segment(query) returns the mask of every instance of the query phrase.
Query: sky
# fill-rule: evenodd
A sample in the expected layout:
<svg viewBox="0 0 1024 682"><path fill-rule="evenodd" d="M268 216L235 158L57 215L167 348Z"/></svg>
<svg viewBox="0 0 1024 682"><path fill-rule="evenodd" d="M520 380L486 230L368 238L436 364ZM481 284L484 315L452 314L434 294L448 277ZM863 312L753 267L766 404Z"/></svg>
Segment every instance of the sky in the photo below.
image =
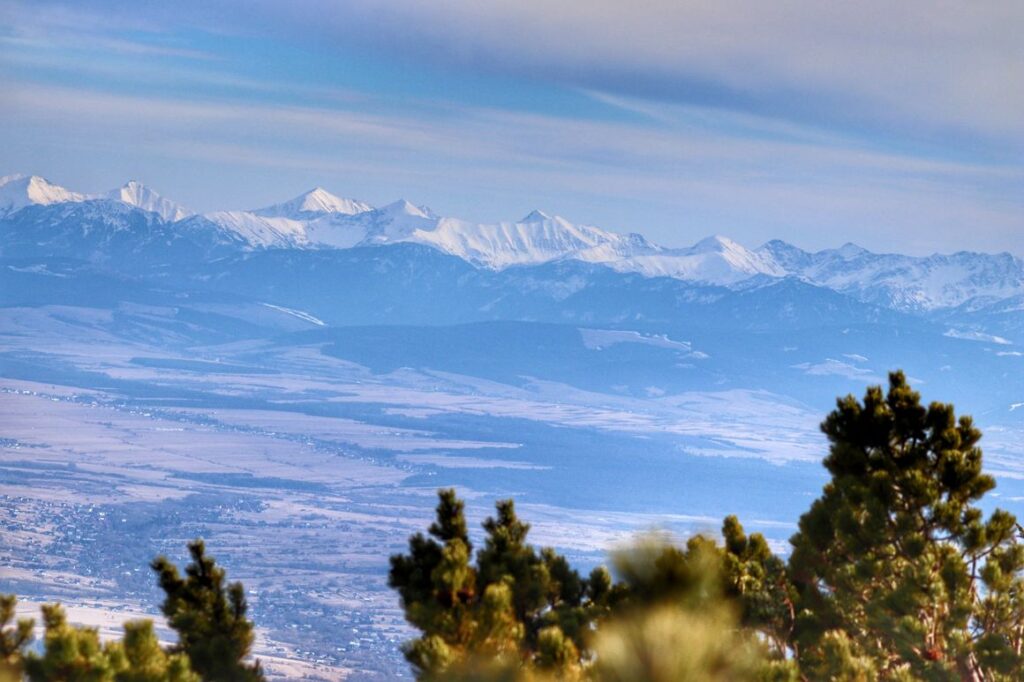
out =
<svg viewBox="0 0 1024 682"><path fill-rule="evenodd" d="M0 174L31 172L78 191L101 192L134 178L197 211L253 208L285 200L315 186L378 205L403 197L443 215L485 222L517 219L535 208L616 231L639 232L666 246L683 246L717 233L752 247L776 237L812 250L853 242L874 250L922 254L963 250L1024 252L1024 2L920 0L823 3L818 0L736 1L480 0L246 0L109 1L0 0Z"/></svg>

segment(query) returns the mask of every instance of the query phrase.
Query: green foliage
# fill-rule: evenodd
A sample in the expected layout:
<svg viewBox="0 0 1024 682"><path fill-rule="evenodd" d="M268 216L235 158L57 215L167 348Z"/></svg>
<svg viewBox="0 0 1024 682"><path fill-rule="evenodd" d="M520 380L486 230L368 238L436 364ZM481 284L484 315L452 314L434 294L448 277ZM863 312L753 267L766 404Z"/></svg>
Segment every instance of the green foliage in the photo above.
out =
<svg viewBox="0 0 1024 682"><path fill-rule="evenodd" d="M252 643L252 623L247 620L243 588L240 583L225 585L225 574L206 553L202 540L188 545L194 562L186 568L186 578L182 579L174 566L162 557L152 562L167 596L162 609L170 625L179 634L179 643L168 651L161 647L150 620L127 621L124 625L125 634L122 640L102 643L95 628L69 625L64 609L59 604L43 605L42 612L45 632L40 652L24 652L32 637L33 623L29 618L14 622L16 597L0 595L0 682L15 682L24 678L32 682L201 682L261 682L263 677L258 664L243 663Z"/></svg>
<svg viewBox="0 0 1024 682"><path fill-rule="evenodd" d="M789 579L786 563L772 553L763 535L756 533L747 535L736 516L728 516L723 523L722 569L725 577L727 594L738 601L741 612L741 624L760 633L775 658L785 658L795 625L795 609L796 591Z"/></svg>
<svg viewBox="0 0 1024 682"><path fill-rule="evenodd" d="M392 557L390 583L399 593L408 619L423 635L405 645L405 653L420 680L569 680L573 679L642 680L795 680L795 668L741 625L741 617L774 625L774 612L763 605L775 591L775 582L785 571L783 563L771 555L762 536L746 537L738 523L731 522L732 551L703 536L693 537L683 549L654 534L614 556L619 582L613 583L609 570L598 566L584 579L553 549L536 550L526 542L529 526L517 517L512 501L497 502L495 516L484 521L485 540L472 565L464 531L446 533L442 529L465 529L463 506L450 489L439 492L438 517L427 538L420 533L410 538L409 553Z"/></svg>
<svg viewBox="0 0 1024 682"><path fill-rule="evenodd" d="M821 427L830 440L830 452L824 463L832 477L821 496L801 519L789 565L799 599L793 646L803 669L831 675L837 667L850 671L835 679L898 679L904 676L925 680L1022 679L1024 662L1020 654L1024 629L1021 574L1024 558L1013 516L998 509L986 519L974 503L995 486L992 478L982 472L982 454L977 445L981 435L968 416L957 419L952 406L935 402L925 408L901 372L892 373L887 394L879 387L870 387L861 403L851 396L841 399Z"/></svg>
<svg viewBox="0 0 1024 682"><path fill-rule="evenodd" d="M227 584L224 570L217 566L213 558L206 555L203 540L196 540L188 545L192 560L185 570L185 578L181 577L176 567L164 557L155 559L151 566L157 573L160 586L167 595L161 607L170 627L179 634L179 642L175 650L187 656L192 668L207 682L257 682L264 678L258 662L248 664L244 660L250 652L253 640L253 624L246 616L247 608L243 586L238 582Z"/></svg>
<svg viewBox="0 0 1024 682"><path fill-rule="evenodd" d="M753 682L770 675L762 648L754 638L739 630L732 614L720 605L697 611L665 604L635 611L632 615L611 621L599 630L594 646L596 657L589 677L599 682ZM777 677L772 679L795 679L795 677Z"/></svg>
<svg viewBox="0 0 1024 682"><path fill-rule="evenodd" d="M446 679L458 677L518 675L532 667L566 678L577 674L586 632L610 592L610 579L605 572L595 572L590 579L583 579L562 556L549 549L538 551L526 542L529 526L518 519L512 501L497 502L495 516L484 521L485 540L473 563L462 501L458 500L453 490L442 490L429 537L417 533L410 540L408 553L392 556L389 584L398 591L408 621L422 631L422 636L404 645L405 654L420 679Z"/></svg>
<svg viewBox="0 0 1024 682"><path fill-rule="evenodd" d="M124 625L125 634L123 640L108 647L108 654L112 660L115 671L114 682L200 682L200 677L192 671L187 656L180 653L168 653L161 647L154 631L152 621L146 620L127 621Z"/></svg>
<svg viewBox="0 0 1024 682"><path fill-rule="evenodd" d="M870 386L862 401L843 397L821 427L831 443L825 465L832 478L800 522L788 563L774 554L761 534L747 534L735 516L724 519L721 542L699 535L680 547L655 534L613 556L618 582L602 567L583 580L553 549L536 552L525 542L529 526L516 517L512 501L498 502L497 515L485 522L486 539L472 566L462 509L452 490L442 492L432 539L417 535L410 541L410 554L392 557L391 584L399 590L408 617L424 634L407 649L420 679L538 680L584 677L597 680L724 680L870 682L926 681L1001 682L1024 679L1024 532L1011 514L997 509L986 518L976 504L995 484L982 470L981 435L968 417L957 418L951 404L923 405L901 372L894 372L887 391ZM501 593L486 597L498 585Z"/></svg>
<svg viewBox="0 0 1024 682"><path fill-rule="evenodd" d="M108 650L101 646L97 629L75 627L68 624L63 608L55 604L42 606L43 621L45 629L43 654L31 652L25 657L25 672L30 682L107 682L113 680L114 672Z"/></svg>
<svg viewBox="0 0 1024 682"><path fill-rule="evenodd" d="M16 604L16 597L12 595L0 595L0 682L6 682L20 678L23 670L24 649L32 641L33 623L32 619L19 619L15 622Z"/></svg>
<svg viewBox="0 0 1024 682"><path fill-rule="evenodd" d="M647 535L630 547L612 555L617 574L623 579L610 589L613 595L611 615L598 624L591 677L600 680L711 680L796 682L798 677L796 665L786 659L786 648L772 640L775 611L764 606L773 598L781 598L775 578L785 587L784 565L767 550L767 543L758 533L747 537L734 517L725 521L722 545L703 535L692 536L682 548L673 545L665 535Z"/></svg>
<svg viewBox="0 0 1024 682"><path fill-rule="evenodd" d="M684 548L675 547L665 535L652 534L640 538L634 545L613 554L613 564L622 581L612 588L612 606L618 611L661 605L668 603L695 611L717 603L723 599L725 591L721 552L711 539L698 535L690 539Z"/></svg>
<svg viewBox="0 0 1024 682"><path fill-rule="evenodd" d="M184 655L167 653L160 646L149 620L130 621L124 624L125 634L123 640L101 644L96 628L77 627L68 624L63 608L56 604L42 606L45 631L43 652L38 654L33 652L26 656L24 669L29 682L199 682L200 678L191 671L188 660Z"/></svg>

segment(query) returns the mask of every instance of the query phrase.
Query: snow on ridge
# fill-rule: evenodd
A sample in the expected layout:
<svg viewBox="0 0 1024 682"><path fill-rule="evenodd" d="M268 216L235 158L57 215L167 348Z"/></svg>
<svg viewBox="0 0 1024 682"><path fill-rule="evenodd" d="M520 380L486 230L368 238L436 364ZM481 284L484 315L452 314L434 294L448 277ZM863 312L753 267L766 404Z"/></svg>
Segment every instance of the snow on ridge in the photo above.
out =
<svg viewBox="0 0 1024 682"><path fill-rule="evenodd" d="M427 207L418 206L405 199L399 199L379 209L384 214L390 216L410 216L418 218L431 219L437 218Z"/></svg>
<svg viewBox="0 0 1024 682"><path fill-rule="evenodd" d="M784 277L789 273L772 259L756 251L752 251L732 240L718 235L702 239L690 248L667 249L661 248L654 252L640 253L611 265L616 270L638 272L647 276L662 276L722 285L733 285L759 275L774 277Z"/></svg>
<svg viewBox="0 0 1024 682"><path fill-rule="evenodd" d="M240 237L252 248L303 247L309 245L305 225L302 221L281 217L264 217L245 211L221 211L204 214L203 217L222 229Z"/></svg>
<svg viewBox="0 0 1024 682"><path fill-rule="evenodd" d="M538 264L568 258L598 263L610 263L639 252L653 251L658 248L646 242L590 226L574 224L560 217L541 218L539 214L528 216L529 222L474 223L452 218L441 218L432 230L420 230L410 235L409 240L429 245L478 265L498 269L516 265Z"/></svg>
<svg viewBox="0 0 1024 682"><path fill-rule="evenodd" d="M551 219L551 216L539 209L534 209L519 221L521 223L526 223L539 222Z"/></svg>
<svg viewBox="0 0 1024 682"><path fill-rule="evenodd" d="M180 204L166 198L139 182L133 180L120 187L107 193L107 197L150 212L157 213L164 220L168 222L176 222L194 214Z"/></svg>
<svg viewBox="0 0 1024 682"><path fill-rule="evenodd" d="M771 258L790 274L816 285L825 287L869 302L910 312L955 307L971 301L998 300L1024 293L1024 261L1009 254L991 254L964 252L917 257L898 254L877 254L850 243L838 248L810 253L775 239L760 247L757 252Z"/></svg>
<svg viewBox="0 0 1024 682"><path fill-rule="evenodd" d="M685 248L664 248L639 235L612 232L536 210L514 222L478 223L439 215L403 199L376 209L361 201L340 198L318 186L286 202L251 211L218 211L201 216L245 248L320 248L335 249L399 243L420 243L479 266L497 270L568 259L604 265L618 271L735 287L759 277L792 277L871 303L911 313L963 306L982 306L1024 295L1024 261L1009 254L959 253L921 257L873 253L852 243L811 253L777 239L752 250L724 236L711 236ZM81 202L98 198L65 189L37 176L11 175L0 178L0 219L28 206ZM131 182L103 196L157 214L168 223L192 217L190 212L140 183ZM112 211L97 204L96 211Z"/></svg>
<svg viewBox="0 0 1024 682"><path fill-rule="evenodd" d="M316 217L325 214L334 214L353 215L371 210L373 207L366 203L357 200L339 197L320 187L316 187L292 199L285 202L250 211L252 214L262 217L299 219Z"/></svg>
<svg viewBox="0 0 1024 682"><path fill-rule="evenodd" d="M325 322L307 312L273 304L267 303L260 304L268 308L276 310L321 327L327 326Z"/></svg>
<svg viewBox="0 0 1024 682"><path fill-rule="evenodd" d="M88 195L70 191L39 176L27 176L18 174L0 177L0 216L8 215L28 206L35 205L48 205L60 203L80 202L89 199Z"/></svg>
<svg viewBox="0 0 1024 682"><path fill-rule="evenodd" d="M689 354L693 351L692 344L687 341L678 341L671 339L665 334L645 334L640 332L627 330L612 330L585 328L579 328L584 346L591 350L602 350L608 347L624 343L629 343L645 345L673 350Z"/></svg>

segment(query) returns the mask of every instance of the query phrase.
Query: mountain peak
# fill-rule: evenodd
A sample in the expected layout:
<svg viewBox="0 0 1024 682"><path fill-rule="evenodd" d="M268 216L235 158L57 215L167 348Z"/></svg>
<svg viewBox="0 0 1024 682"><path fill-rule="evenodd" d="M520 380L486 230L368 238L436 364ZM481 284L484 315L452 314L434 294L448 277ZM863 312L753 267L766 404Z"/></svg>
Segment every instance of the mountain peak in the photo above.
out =
<svg viewBox="0 0 1024 682"><path fill-rule="evenodd" d="M181 205L162 196L139 181L130 180L122 186L107 193L107 197L144 210L158 214L164 220L168 222L174 222L190 216L193 213Z"/></svg>
<svg viewBox="0 0 1024 682"><path fill-rule="evenodd" d="M858 257L871 252L851 242L847 242L837 249L835 251L838 255L847 260Z"/></svg>
<svg viewBox="0 0 1024 682"><path fill-rule="evenodd" d="M253 211L254 214L264 217L282 217L296 219L310 218L316 215L329 214L353 215L373 209L370 205L360 201L338 197L321 187L317 186L284 203L277 204Z"/></svg>
<svg viewBox="0 0 1024 682"><path fill-rule="evenodd" d="M534 209L518 222L526 224L546 221L551 219L551 216L539 209Z"/></svg>
<svg viewBox="0 0 1024 682"><path fill-rule="evenodd" d="M318 210L329 212L338 208L344 205L346 200L336 196L320 186L317 186L300 195L307 210Z"/></svg>
<svg viewBox="0 0 1024 682"><path fill-rule="evenodd" d="M415 205L404 199L400 199L379 209L381 212L390 215L405 215L428 219L432 217L431 212L427 209Z"/></svg>
<svg viewBox="0 0 1024 682"><path fill-rule="evenodd" d="M734 241L726 237L719 235L712 235L696 243L690 250L695 253L722 252L747 252L746 248Z"/></svg>
<svg viewBox="0 0 1024 682"><path fill-rule="evenodd" d="M756 249L755 253L770 261L783 271L789 274L806 268L812 259L812 255L798 247L779 239L774 239L765 243Z"/></svg>
<svg viewBox="0 0 1024 682"><path fill-rule="evenodd" d="M798 252L805 253L803 250L781 239L773 239L766 242L757 249L758 251L774 253L779 252Z"/></svg>
<svg viewBox="0 0 1024 682"><path fill-rule="evenodd" d="M67 202L80 202L88 198L86 195L70 191L63 187L54 184L42 177L33 175L14 174L0 178L0 215L5 215L31 205L46 205Z"/></svg>

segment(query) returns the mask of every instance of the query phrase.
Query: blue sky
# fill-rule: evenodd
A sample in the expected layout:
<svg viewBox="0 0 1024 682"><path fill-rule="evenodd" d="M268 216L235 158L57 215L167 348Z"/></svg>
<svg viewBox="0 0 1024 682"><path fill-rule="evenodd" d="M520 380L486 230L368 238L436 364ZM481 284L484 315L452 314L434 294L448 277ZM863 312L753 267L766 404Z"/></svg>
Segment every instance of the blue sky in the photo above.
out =
<svg viewBox="0 0 1024 682"><path fill-rule="evenodd" d="M402 196L442 214L483 221L515 219L536 208L618 231L638 231L665 245L686 245L715 232L753 246L774 237L817 249L854 241L872 249L925 253L966 249L1024 253L1024 40L1024 3L874 2L839 4L792 0L770 3L654 1L642 3L437 0L433 2L351 0L119 2L0 1L0 173L32 172L74 189L95 193L135 178L196 210L248 208L274 203L315 186L380 205Z"/></svg>

